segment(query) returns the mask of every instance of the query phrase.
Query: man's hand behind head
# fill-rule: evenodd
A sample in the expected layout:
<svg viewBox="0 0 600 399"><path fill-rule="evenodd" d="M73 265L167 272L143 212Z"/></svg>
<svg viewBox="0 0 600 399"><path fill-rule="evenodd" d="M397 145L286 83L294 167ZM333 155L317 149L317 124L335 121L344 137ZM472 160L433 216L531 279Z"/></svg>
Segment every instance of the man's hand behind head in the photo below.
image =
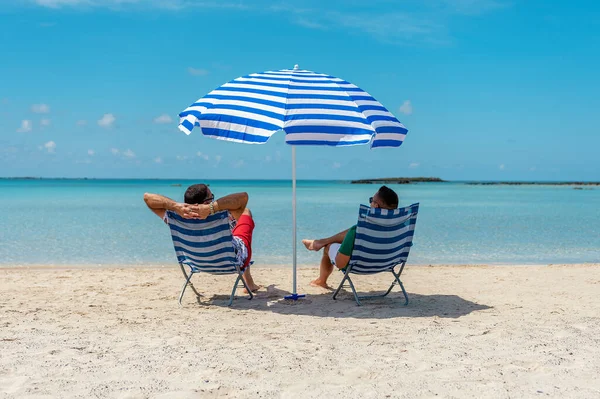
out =
<svg viewBox="0 0 600 399"><path fill-rule="evenodd" d="M202 217L198 209L199 205L182 203L177 203L174 210L176 213L184 218L190 219L191 218L198 218L205 219L207 216Z"/></svg>

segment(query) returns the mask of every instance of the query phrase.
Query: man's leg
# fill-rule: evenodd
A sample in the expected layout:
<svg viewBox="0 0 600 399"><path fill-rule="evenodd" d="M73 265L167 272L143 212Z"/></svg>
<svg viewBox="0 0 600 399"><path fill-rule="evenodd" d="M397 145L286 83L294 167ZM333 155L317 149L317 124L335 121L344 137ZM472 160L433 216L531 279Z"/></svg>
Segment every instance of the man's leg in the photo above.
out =
<svg viewBox="0 0 600 399"><path fill-rule="evenodd" d="M252 236L255 225L252 216L251 211L246 207L239 218L238 218L236 227L233 231L233 235L239 237L244 243L248 252L248 262L250 261L252 254ZM253 293L263 287L259 285L255 284L248 265L245 270L243 276L246 283Z"/></svg>
<svg viewBox="0 0 600 399"><path fill-rule="evenodd" d="M321 288L331 289L331 287L327 285L327 280L333 271L334 266L331 261L329 254L329 250L330 244L327 244L324 248L320 264L319 274L318 278L310 282L310 285L314 286L323 287Z"/></svg>
<svg viewBox="0 0 600 399"><path fill-rule="evenodd" d="M255 284L250 272L250 267L247 267L243 274L243 277L246 283L252 292L255 292L259 290L262 286Z"/></svg>
<svg viewBox="0 0 600 399"><path fill-rule="evenodd" d="M307 239L303 239L302 242L308 250L317 251L328 245L335 243L341 244L343 241L349 229L345 230L327 238L317 239L311 240Z"/></svg>
<svg viewBox="0 0 600 399"><path fill-rule="evenodd" d="M343 241L348 231L348 229L329 237L313 240L304 239L302 242L308 250L318 251L323 249L323 252L320 264L319 277L309 283L313 286L317 286L329 289L332 288L326 283L333 270L333 266L328 252L331 244L341 244Z"/></svg>

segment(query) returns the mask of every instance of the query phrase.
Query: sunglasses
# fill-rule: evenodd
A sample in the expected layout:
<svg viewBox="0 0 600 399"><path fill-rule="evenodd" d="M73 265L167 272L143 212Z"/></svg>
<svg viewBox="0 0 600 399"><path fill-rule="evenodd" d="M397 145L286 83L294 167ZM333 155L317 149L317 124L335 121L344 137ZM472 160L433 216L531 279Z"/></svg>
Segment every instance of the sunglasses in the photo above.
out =
<svg viewBox="0 0 600 399"><path fill-rule="evenodd" d="M214 193L210 193L212 194L211 197L205 199L204 204L207 204L213 202L215 198Z"/></svg>
<svg viewBox="0 0 600 399"><path fill-rule="evenodd" d="M372 208L374 204L375 205L377 205L375 206L379 208L382 207L381 203L374 200L374 197L370 197L369 199L369 203Z"/></svg>

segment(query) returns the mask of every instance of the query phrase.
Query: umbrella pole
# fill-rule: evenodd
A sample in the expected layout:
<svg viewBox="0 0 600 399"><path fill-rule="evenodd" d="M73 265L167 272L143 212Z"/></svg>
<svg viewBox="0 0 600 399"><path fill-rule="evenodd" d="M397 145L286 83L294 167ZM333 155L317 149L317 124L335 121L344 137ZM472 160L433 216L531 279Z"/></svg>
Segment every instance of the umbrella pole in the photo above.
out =
<svg viewBox="0 0 600 399"><path fill-rule="evenodd" d="M297 227L296 223L297 219L296 198L296 150L295 146L292 146L292 206L293 220L292 224L293 234L293 246L292 244L293 252L293 295L297 295Z"/></svg>
<svg viewBox="0 0 600 399"><path fill-rule="evenodd" d="M296 147L292 145L292 210L292 214L293 246L292 244L293 252L293 291L291 295L285 296L285 299L291 299L296 300L306 296L303 294L297 294L297 242L296 219Z"/></svg>

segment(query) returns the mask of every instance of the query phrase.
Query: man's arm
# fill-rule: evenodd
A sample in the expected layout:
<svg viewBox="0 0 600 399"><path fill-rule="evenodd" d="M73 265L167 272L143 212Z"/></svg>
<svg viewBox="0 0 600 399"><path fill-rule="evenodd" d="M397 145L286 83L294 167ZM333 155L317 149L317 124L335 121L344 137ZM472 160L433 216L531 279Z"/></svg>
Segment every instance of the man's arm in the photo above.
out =
<svg viewBox="0 0 600 399"><path fill-rule="evenodd" d="M335 265L338 269L342 269L346 267L348 265L350 258L350 256L346 255L343 254L338 251L335 258Z"/></svg>
<svg viewBox="0 0 600 399"><path fill-rule="evenodd" d="M179 203L167 197L158 194L146 193L144 195L144 200L149 209L162 219L163 219L167 210L174 211L184 218L190 218L199 217L196 205L192 205L183 203Z"/></svg>
<svg viewBox="0 0 600 399"><path fill-rule="evenodd" d="M218 199L212 203L213 211L215 212L228 210L237 221L239 219L247 205L249 197L245 191L240 193L234 193ZM210 204L199 204L197 207L198 218L204 219L210 215Z"/></svg>
<svg viewBox="0 0 600 399"><path fill-rule="evenodd" d="M341 269L345 268L348 264L354 247L354 243L356 234L356 226L354 226L348 230L335 257L335 264L337 268Z"/></svg>

